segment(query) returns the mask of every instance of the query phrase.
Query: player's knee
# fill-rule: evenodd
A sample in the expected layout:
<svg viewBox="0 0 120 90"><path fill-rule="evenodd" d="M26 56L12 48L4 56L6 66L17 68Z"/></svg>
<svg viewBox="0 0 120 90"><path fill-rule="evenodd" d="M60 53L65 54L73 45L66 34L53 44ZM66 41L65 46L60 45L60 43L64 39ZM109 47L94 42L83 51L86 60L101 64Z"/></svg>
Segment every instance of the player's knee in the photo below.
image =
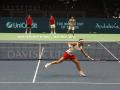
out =
<svg viewBox="0 0 120 90"><path fill-rule="evenodd" d="M74 61L77 65L79 62L78 60L74 60Z"/></svg>

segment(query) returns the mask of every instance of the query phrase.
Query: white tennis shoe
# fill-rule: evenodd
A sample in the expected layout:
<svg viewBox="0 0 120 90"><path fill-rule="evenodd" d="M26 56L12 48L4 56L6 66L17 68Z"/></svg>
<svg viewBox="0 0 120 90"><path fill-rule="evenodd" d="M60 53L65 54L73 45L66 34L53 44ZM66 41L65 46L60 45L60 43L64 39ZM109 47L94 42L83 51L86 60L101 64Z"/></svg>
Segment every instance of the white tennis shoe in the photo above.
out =
<svg viewBox="0 0 120 90"><path fill-rule="evenodd" d="M82 71L79 72L80 76L86 77L85 73Z"/></svg>

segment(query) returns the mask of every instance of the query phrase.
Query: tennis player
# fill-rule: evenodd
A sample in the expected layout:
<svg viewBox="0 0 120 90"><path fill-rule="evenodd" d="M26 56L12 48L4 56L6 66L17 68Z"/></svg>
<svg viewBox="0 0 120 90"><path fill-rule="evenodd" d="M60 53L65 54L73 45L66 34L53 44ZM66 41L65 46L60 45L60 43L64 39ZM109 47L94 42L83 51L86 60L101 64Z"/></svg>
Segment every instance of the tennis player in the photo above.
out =
<svg viewBox="0 0 120 90"><path fill-rule="evenodd" d="M27 27L25 33L31 33L32 24L33 20L31 16L29 14L28 17L26 19L26 23Z"/></svg>
<svg viewBox="0 0 120 90"><path fill-rule="evenodd" d="M91 60L95 60L93 59L84 51L83 47L84 43L84 41L85 40L81 39L77 42L72 42L68 43L68 48L69 46L68 50L66 50L61 58L57 60L50 62L45 65L45 69L46 68L51 65L56 64L58 64L62 62L67 60L68 59L73 62L76 66L77 69L80 76L86 76L84 72L82 70L80 66L80 64L77 58L73 53L73 50L78 50L83 53L84 56Z"/></svg>
<svg viewBox="0 0 120 90"><path fill-rule="evenodd" d="M51 14L49 21L49 25L51 30L51 34L56 34L55 27L55 19Z"/></svg>
<svg viewBox="0 0 120 90"><path fill-rule="evenodd" d="M76 24L76 21L74 17L73 16L69 19L68 24L68 28L67 35L71 30L74 37L74 32Z"/></svg>

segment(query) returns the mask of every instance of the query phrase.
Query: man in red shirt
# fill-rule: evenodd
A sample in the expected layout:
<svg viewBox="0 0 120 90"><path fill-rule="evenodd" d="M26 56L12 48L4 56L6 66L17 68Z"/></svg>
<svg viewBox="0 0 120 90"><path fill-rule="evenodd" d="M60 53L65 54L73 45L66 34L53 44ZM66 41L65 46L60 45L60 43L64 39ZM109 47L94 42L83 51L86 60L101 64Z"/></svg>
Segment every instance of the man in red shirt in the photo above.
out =
<svg viewBox="0 0 120 90"><path fill-rule="evenodd" d="M26 24L27 26L25 34L26 33L31 33L32 23L33 21L31 16L29 14L28 17L26 19Z"/></svg>
<svg viewBox="0 0 120 90"><path fill-rule="evenodd" d="M56 34L55 27L55 18L52 16L50 16L49 25L50 25L51 33L52 35L53 33Z"/></svg>

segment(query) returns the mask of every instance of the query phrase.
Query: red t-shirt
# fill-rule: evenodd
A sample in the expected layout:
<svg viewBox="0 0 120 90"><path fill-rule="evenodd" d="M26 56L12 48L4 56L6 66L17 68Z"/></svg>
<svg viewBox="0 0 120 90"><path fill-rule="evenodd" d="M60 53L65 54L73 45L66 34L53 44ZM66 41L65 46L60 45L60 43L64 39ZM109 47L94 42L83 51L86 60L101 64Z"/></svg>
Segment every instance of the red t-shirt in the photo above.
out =
<svg viewBox="0 0 120 90"><path fill-rule="evenodd" d="M50 26L51 25L55 24L55 19L52 15L50 18L49 24L50 22Z"/></svg>
<svg viewBox="0 0 120 90"><path fill-rule="evenodd" d="M26 20L26 24L28 25L32 25L32 18L31 17L27 17Z"/></svg>

